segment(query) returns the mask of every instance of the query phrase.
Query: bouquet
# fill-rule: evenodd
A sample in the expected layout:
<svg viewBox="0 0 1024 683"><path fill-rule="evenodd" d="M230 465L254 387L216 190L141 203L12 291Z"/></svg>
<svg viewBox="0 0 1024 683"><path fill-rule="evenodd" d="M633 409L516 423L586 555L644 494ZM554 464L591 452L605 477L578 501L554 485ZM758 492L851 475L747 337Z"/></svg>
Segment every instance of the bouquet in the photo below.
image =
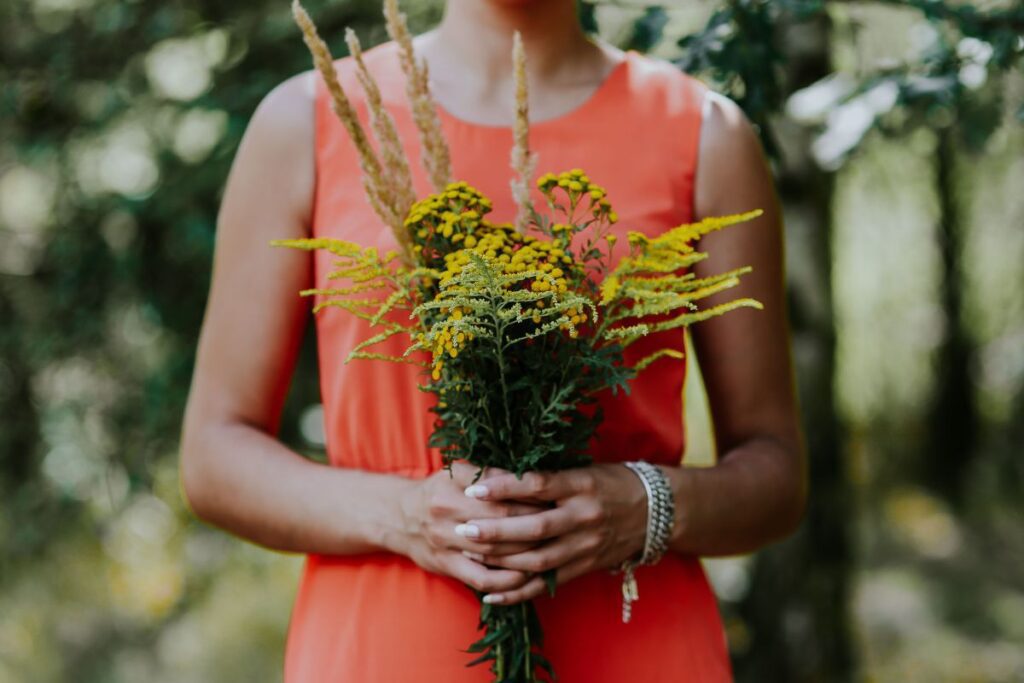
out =
<svg viewBox="0 0 1024 683"><path fill-rule="evenodd" d="M517 33L513 52L517 99L512 190L519 208L514 225L490 222L491 201L467 182L451 180L448 151L427 86L426 64L416 59L405 21L394 0L384 3L389 34L398 43L425 166L436 192L418 200L413 194L409 164L353 32L346 36L369 107L375 150L338 81L330 54L297 0L293 11L332 97L333 106L360 153L364 185L371 206L394 233L397 249L384 253L347 241L329 238L272 240L271 245L331 252L336 268L326 277L342 281L340 287L304 289L300 295L323 297L313 310L334 305L366 321L380 331L357 346L347 359L421 364L425 371L422 389L436 396L436 421L429 445L440 449L446 465L462 459L479 468L496 467L516 473L559 470L589 464L587 447L602 419L596 397L602 391L628 391L629 381L658 358L683 359L680 348L662 348L630 365L624 361L623 350L645 334L680 328L739 307L761 307L756 300L742 298L701 310L695 302L737 284L746 267L699 279L687 269L707 256L693 245L704 234L761 214L757 211L682 225L654 237L629 231L629 254L614 264L602 244L613 245L617 237L608 230L618 219L605 190L580 169L544 174L534 181L546 201L542 211L531 205L529 190L535 159L529 149L525 56ZM542 669L555 676L541 650L543 632L532 603L504 606L481 603L480 624L484 635L468 649L479 656L467 665L488 662L497 681L537 681ZM409 338L403 355L377 353L373 347L397 334ZM548 589L554 594L554 572L547 573Z"/></svg>

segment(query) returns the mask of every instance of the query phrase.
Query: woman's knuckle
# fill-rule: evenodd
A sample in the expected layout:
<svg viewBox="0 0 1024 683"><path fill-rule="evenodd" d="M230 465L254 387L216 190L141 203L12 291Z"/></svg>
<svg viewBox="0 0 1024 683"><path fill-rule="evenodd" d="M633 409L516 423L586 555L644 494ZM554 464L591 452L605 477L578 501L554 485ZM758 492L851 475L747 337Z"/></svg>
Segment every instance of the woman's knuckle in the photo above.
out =
<svg viewBox="0 0 1024 683"><path fill-rule="evenodd" d="M541 572L548 568L547 565L547 560L543 556L537 555L533 555L524 559L524 564L526 569L531 572Z"/></svg>
<svg viewBox="0 0 1024 683"><path fill-rule="evenodd" d="M433 525L428 525L425 530L424 536L429 544L434 547L442 547L445 543L446 540L443 535L437 527Z"/></svg>
<svg viewBox="0 0 1024 683"><path fill-rule="evenodd" d="M606 516L604 507L597 503L593 503L582 507L579 513L579 518L584 524L593 525L599 525L606 521Z"/></svg>
<svg viewBox="0 0 1024 683"><path fill-rule="evenodd" d="M444 516L450 509L447 499L443 494L435 493L429 497L427 503L427 511L430 516L436 518Z"/></svg>
<svg viewBox="0 0 1024 683"><path fill-rule="evenodd" d="M546 538L549 534L551 530L551 522L546 518L541 518L534 521L530 530L531 536L535 539L539 539Z"/></svg>
<svg viewBox="0 0 1024 683"><path fill-rule="evenodd" d="M596 533L592 534L588 534L581 539L581 546L585 552L590 553L597 550L602 544L602 539L600 535Z"/></svg>
<svg viewBox="0 0 1024 683"><path fill-rule="evenodd" d="M529 479L527 483L527 488L531 494L539 494L545 491L548 485L549 477L546 473L534 472L528 474Z"/></svg>
<svg viewBox="0 0 1024 683"><path fill-rule="evenodd" d="M504 577L500 581L496 581L496 586L491 590L498 591L507 591L519 589L521 586L522 582L519 576L519 572L516 572L511 575Z"/></svg>

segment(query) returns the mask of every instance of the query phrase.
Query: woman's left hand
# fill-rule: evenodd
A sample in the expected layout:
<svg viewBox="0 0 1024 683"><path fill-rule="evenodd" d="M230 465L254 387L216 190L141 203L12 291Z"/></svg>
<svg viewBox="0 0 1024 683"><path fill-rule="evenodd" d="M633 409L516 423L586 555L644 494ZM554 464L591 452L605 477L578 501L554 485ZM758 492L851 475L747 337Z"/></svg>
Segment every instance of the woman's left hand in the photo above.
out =
<svg viewBox="0 0 1024 683"><path fill-rule="evenodd" d="M504 518L470 520L456 529L457 533L484 544L547 541L527 551L505 555L487 555L464 551L467 556L483 564L538 574L518 589L487 594L483 601L495 604L512 604L542 596L547 587L540 572L557 568L557 582L562 583L593 570L617 567L626 559L638 555L642 550L646 534L647 514L646 492L639 478L621 463L604 463L558 472L528 472L519 480L511 473L500 473L466 489L466 495L489 501L522 501L554 504L552 508L536 513Z"/></svg>

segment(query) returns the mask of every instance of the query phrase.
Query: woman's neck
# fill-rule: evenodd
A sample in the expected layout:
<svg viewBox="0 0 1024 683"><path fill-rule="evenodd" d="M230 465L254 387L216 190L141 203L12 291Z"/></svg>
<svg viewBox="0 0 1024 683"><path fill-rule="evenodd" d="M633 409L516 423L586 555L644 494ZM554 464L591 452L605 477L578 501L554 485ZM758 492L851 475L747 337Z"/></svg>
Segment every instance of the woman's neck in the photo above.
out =
<svg viewBox="0 0 1024 683"><path fill-rule="evenodd" d="M527 57L527 77L530 84L530 114L534 121L557 117L575 108L590 97L622 58L621 51L589 37L579 24L574 0L448 0L444 17L438 27L415 38L416 49L429 65L433 95L445 109L466 120L495 125L509 125L514 110L512 45L514 32L518 30L522 36Z"/></svg>
<svg viewBox="0 0 1024 683"><path fill-rule="evenodd" d="M517 30L521 33L529 61L530 74L544 81L547 77L559 79L584 70L602 59L601 52L587 37L578 21L575 2L570 0L448 0L443 19L434 32L435 44L431 46L438 61L471 65L474 71L493 82L509 79L512 69L511 56L513 33Z"/></svg>

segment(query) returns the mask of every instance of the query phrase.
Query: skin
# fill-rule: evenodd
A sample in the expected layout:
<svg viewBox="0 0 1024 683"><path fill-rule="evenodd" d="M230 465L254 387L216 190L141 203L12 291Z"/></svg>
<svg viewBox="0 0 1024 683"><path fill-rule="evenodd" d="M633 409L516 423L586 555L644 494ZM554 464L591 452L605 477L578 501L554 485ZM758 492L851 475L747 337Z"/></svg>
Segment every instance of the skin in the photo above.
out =
<svg viewBox="0 0 1024 683"><path fill-rule="evenodd" d="M277 440L281 412L308 315L308 302L295 293L311 283L311 258L302 252L265 248L271 238L308 236L313 196L313 74L307 71L280 84L265 97L252 117L229 174L218 217L213 273L181 435L180 473L184 497L200 519L267 548L286 552L348 554L382 551L405 555L425 570L450 576L487 593L489 601L509 604L541 595L545 587L536 573L554 567L561 584L591 570L614 568L641 551L646 527L646 498L638 477L620 464L602 464L561 473L527 475L521 480L499 470L488 471L477 485L467 489L476 469L462 462L421 479L328 466L301 457ZM723 297L754 296L764 303L765 311L741 310L696 325L692 331L710 401L720 459L710 468L663 467L675 494L676 516L670 551L711 556L751 552L794 531L805 513L806 457L797 418L785 308L781 214L757 137L735 103L711 95L705 112L695 190L697 217L764 208L759 220L704 237L701 247L712 255L695 269L699 276L750 263L755 270ZM521 30L529 56L532 119L553 118L583 103L622 57L620 51L585 37L569 1L450 0L441 25L416 39L416 47L429 63L435 96L443 107L467 120L508 126L512 109L511 34Z"/></svg>

